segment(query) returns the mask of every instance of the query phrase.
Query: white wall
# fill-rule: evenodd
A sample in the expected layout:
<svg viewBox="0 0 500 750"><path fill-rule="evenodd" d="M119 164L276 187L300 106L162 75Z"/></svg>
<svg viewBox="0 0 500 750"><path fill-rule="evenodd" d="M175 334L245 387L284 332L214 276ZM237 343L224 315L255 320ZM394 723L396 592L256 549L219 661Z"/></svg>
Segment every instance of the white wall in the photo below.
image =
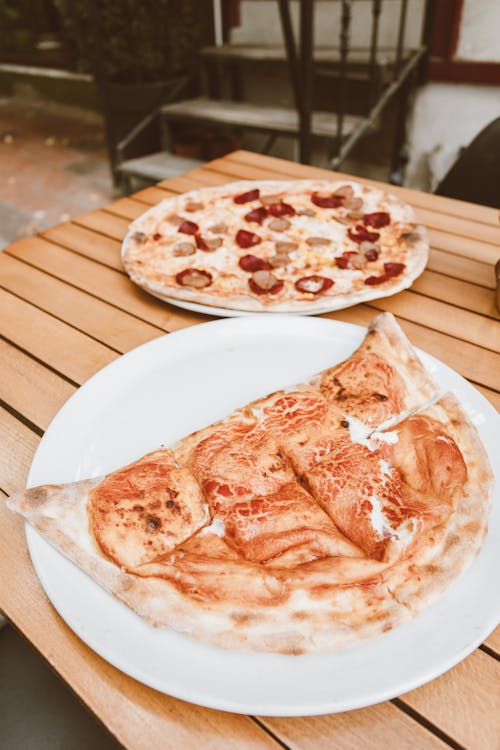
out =
<svg viewBox="0 0 500 750"><path fill-rule="evenodd" d="M241 5L241 25L231 31L231 40L235 43L265 45L282 44L283 40L277 3L260 0L245 0ZM330 0L315 0L315 26L314 31L316 46L339 46L341 3ZM372 16L372 3L365 0L357 0L353 5L351 32L351 46L369 46ZM397 38L397 25L400 4L399 0L385 0L382 5L379 27L379 46L395 46ZM408 46L417 47L420 41L422 12L424 0L410 0L408 7L405 42ZM298 40L299 0L290 3L292 19Z"/></svg>
<svg viewBox="0 0 500 750"><path fill-rule="evenodd" d="M460 59L493 62L500 61L500 0L465 0L456 57Z"/></svg>
<svg viewBox="0 0 500 750"><path fill-rule="evenodd" d="M410 160L407 169L405 184L422 190L434 190L459 155L461 148L467 146L480 131L493 120L500 117L500 87L437 83L431 83L421 88L416 97L408 130L408 147ZM458 59L495 62L500 60L500 0L465 0L456 57Z"/></svg>
<svg viewBox="0 0 500 750"><path fill-rule="evenodd" d="M417 94L409 127L409 154L410 158L407 169L405 184L418 189L433 191L455 161L461 148L468 145L481 129L494 119L500 116L500 88L488 86L475 86L438 83L425 85Z"/></svg>

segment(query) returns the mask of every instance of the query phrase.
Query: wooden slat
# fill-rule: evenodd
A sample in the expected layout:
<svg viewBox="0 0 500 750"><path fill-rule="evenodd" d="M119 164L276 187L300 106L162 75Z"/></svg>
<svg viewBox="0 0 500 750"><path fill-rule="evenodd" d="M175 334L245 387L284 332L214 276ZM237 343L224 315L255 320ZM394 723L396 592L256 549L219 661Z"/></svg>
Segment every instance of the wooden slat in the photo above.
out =
<svg viewBox="0 0 500 750"><path fill-rule="evenodd" d="M413 282L411 289L434 299L439 300L500 320L500 314L495 305L495 294L493 290L486 289L475 284L457 279L448 277L427 268L422 275Z"/></svg>
<svg viewBox="0 0 500 750"><path fill-rule="evenodd" d="M157 203L164 199L176 194L172 191L159 187L150 187L134 193L134 200L145 202L149 205L152 205Z"/></svg>
<svg viewBox="0 0 500 750"><path fill-rule="evenodd" d="M476 650L468 658L446 673L424 686L401 697L402 701L441 729L456 741L470 750L498 750L500 737L500 663L480 650Z"/></svg>
<svg viewBox="0 0 500 750"><path fill-rule="evenodd" d="M25 487L27 476L32 457L41 438L10 413L0 406L0 444L2 448L0 456L0 489L9 495ZM9 577L14 581L16 576L12 576L12 569L9 565L9 576L0 576L0 586L2 578ZM0 559L3 559L4 547L0 546ZM0 597L0 604L3 608L5 597ZM0 534L4 531L0 525ZM4 506L0 502L0 507Z"/></svg>
<svg viewBox="0 0 500 750"><path fill-rule="evenodd" d="M0 399L42 430L45 430L56 413L70 396L75 392L75 387L22 352L0 339Z"/></svg>
<svg viewBox="0 0 500 750"><path fill-rule="evenodd" d="M106 205L103 210L111 213L126 219L133 220L143 213L146 210L144 206L141 202L132 198L133 197L125 197Z"/></svg>
<svg viewBox="0 0 500 750"><path fill-rule="evenodd" d="M490 265L468 258L450 254L444 251L433 248L431 248L427 268L436 272L470 283L483 286L492 290L496 288L495 278L493 269Z"/></svg>
<svg viewBox="0 0 500 750"><path fill-rule="evenodd" d="M101 210L97 210L81 215L72 220L79 226L85 227L120 241L124 238L128 230L130 223L128 220L105 211Z"/></svg>
<svg viewBox="0 0 500 750"><path fill-rule="evenodd" d="M499 213L498 209L396 186L390 185L389 190L409 203L428 209L491 225L496 228L499 224ZM273 179L273 174L283 174L300 178L311 178L315 177L329 179L353 179L351 175L303 165L276 157L265 156L256 153L243 150L238 150L224 157L224 162L237 162L244 165L264 167L267 171L269 179ZM386 183L359 177L355 177L360 181L377 186L386 191L387 187ZM215 161L211 161L208 166L217 165Z"/></svg>
<svg viewBox="0 0 500 750"><path fill-rule="evenodd" d="M495 351L500 353L500 326L498 322L473 312L452 306L437 299L416 294L410 291L403 291L394 296L371 300L368 304L378 310L388 311L399 317L415 322L426 327L436 329L440 332L485 348Z"/></svg>
<svg viewBox="0 0 500 750"><path fill-rule="evenodd" d="M500 626L498 626L485 641L484 644L486 646L496 654L496 655L500 657Z"/></svg>
<svg viewBox="0 0 500 750"><path fill-rule="evenodd" d="M498 374L500 366L500 355L469 343L416 324L412 322L400 319L399 323L412 342L417 346L435 356L470 380L495 390L498 386ZM321 316L364 325L368 325L373 317L373 309L365 304Z"/></svg>
<svg viewBox="0 0 500 750"><path fill-rule="evenodd" d="M120 257L120 243L110 238L81 226L68 222L56 226L42 233L43 237L57 244L70 248L86 257L95 259L116 270L123 272L123 268Z"/></svg>
<svg viewBox="0 0 500 750"><path fill-rule="evenodd" d="M118 272L41 238L37 237L16 242L3 252L22 260L103 300L165 331L170 332L211 318L172 307L155 299L131 282L126 275Z"/></svg>
<svg viewBox="0 0 500 750"><path fill-rule="evenodd" d="M178 193L182 193L200 187L210 187L225 184L234 180L231 176L219 173L209 168L210 164L202 168L194 169L180 176L161 181L157 186ZM249 179L245 176L239 179Z"/></svg>
<svg viewBox="0 0 500 750"><path fill-rule="evenodd" d="M122 353L132 348L163 334L164 331L123 312L108 304L30 266L6 254L1 254L0 259L0 286L68 323L96 339Z"/></svg>
<svg viewBox="0 0 500 750"><path fill-rule="evenodd" d="M361 710L333 715L301 718L297 719L261 717L261 721L294 750L378 750L389 748L400 750L441 750L450 747L397 707L389 703L384 703Z"/></svg>
<svg viewBox="0 0 500 750"><path fill-rule="evenodd" d="M0 315L2 322L2 332L5 337L54 369L76 382L82 383L104 366L118 357L117 353L68 325L7 292L0 290Z"/></svg>
<svg viewBox="0 0 500 750"><path fill-rule="evenodd" d="M487 243L496 244L500 244L500 222L495 226L484 224L476 220L463 218L460 216L445 214L435 210L418 206L418 211L419 219L426 225L435 229L453 233L460 236L483 241Z"/></svg>

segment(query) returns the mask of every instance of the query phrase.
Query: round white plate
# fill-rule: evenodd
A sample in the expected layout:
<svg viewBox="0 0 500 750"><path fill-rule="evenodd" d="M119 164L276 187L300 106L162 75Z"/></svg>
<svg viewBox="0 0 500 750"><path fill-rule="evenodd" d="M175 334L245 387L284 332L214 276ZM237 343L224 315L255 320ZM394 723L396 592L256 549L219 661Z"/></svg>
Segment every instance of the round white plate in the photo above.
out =
<svg viewBox="0 0 500 750"><path fill-rule="evenodd" d="M441 674L469 654L495 627L499 618L498 571L500 564L500 503L495 499L488 536L477 560L440 601L412 621L375 640L340 652L293 656L219 650L167 629L155 629L102 589L28 526L27 534L32 560L46 593L64 620L99 655L126 673L160 691L202 705L230 711L267 715L310 715L354 709L397 696ZM60 411L43 437L30 470L29 485L77 480L108 472L221 417L254 398L300 380L347 357L363 339L364 328L325 319L262 315L206 323L151 341L110 364L79 389ZM424 363L443 388L454 390L477 425L493 463L500 429L500 419L490 404L460 376L434 358L422 353Z"/></svg>

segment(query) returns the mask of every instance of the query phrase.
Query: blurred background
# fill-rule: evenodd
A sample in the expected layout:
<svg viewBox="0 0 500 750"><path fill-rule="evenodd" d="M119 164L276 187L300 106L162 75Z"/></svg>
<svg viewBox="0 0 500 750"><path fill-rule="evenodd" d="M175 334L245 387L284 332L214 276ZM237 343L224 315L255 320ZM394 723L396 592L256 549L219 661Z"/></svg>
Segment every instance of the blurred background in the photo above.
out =
<svg viewBox="0 0 500 750"><path fill-rule="evenodd" d="M0 185L0 241L1 245L104 203L113 196L176 174L235 149L243 148L434 192L462 151L484 127L500 116L500 2L491 0L210 0L0 0L0 167L5 178Z"/></svg>

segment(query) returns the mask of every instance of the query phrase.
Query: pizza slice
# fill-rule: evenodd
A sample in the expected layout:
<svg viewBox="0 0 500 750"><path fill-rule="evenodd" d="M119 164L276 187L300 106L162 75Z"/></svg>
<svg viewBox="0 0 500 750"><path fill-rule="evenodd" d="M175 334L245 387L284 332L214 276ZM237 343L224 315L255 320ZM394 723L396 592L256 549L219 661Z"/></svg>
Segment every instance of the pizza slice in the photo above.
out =
<svg viewBox="0 0 500 750"><path fill-rule="evenodd" d="M372 428L377 427L394 418L400 418L402 414L415 410L437 396L438 388L426 371L407 338L391 313L383 313L373 320L361 345L347 360L321 373L311 381L321 392L328 401L350 417L353 430L357 427L356 420Z"/></svg>
<svg viewBox="0 0 500 750"><path fill-rule="evenodd" d="M247 414L240 419L237 412L231 419L204 432L202 438L186 449L181 443L173 448L178 457L197 479L209 505L212 518L218 521L227 542L251 562L263 563L279 556L284 565L284 553L295 552L287 560L306 562L322 557L338 555L361 556L360 550L341 534L332 522L311 497L297 479L290 460L275 437Z"/></svg>
<svg viewBox="0 0 500 750"><path fill-rule="evenodd" d="M407 418L388 430L374 433L369 440L354 442L346 436L338 440L331 452L305 473L304 478L306 485L319 504L328 514L342 532L363 549L366 555L378 559L391 561L408 555L424 534L447 521L465 491L467 480L467 470L464 458L447 421L433 419L431 408Z"/></svg>

